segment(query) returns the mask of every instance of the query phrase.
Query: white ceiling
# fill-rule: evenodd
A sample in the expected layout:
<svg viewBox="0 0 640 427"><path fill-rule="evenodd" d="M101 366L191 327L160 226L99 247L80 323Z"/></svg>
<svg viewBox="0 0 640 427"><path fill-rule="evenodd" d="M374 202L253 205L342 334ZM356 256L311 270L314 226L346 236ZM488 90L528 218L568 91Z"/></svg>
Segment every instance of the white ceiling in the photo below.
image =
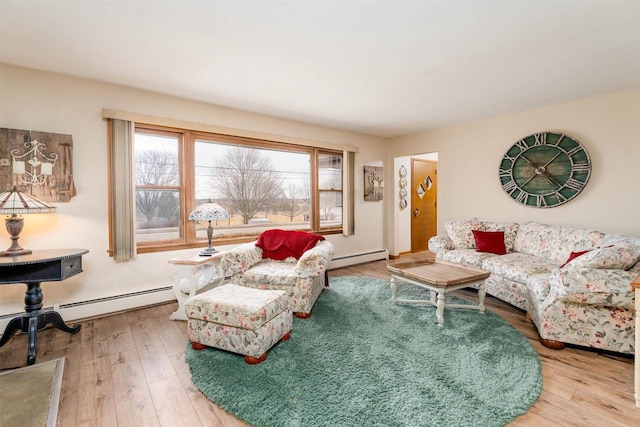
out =
<svg viewBox="0 0 640 427"><path fill-rule="evenodd" d="M425 1L421 2L379 1L218 2L172 1L0 1L0 62L100 80L260 113L386 137L393 137L468 121L640 87L640 1Z"/></svg>

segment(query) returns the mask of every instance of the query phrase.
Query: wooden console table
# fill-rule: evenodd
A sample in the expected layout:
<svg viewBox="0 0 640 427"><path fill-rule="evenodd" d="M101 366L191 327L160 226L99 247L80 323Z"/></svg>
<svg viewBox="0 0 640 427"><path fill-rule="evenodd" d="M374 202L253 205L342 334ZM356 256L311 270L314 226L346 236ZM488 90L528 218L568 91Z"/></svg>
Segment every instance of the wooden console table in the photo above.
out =
<svg viewBox="0 0 640 427"><path fill-rule="evenodd" d="M221 267L221 262L224 252L218 252L210 256L199 256L198 252L183 257L173 258L167 262L175 265L177 270L173 283L173 288L178 304L178 309L170 315L170 320L187 320L185 308L185 302L190 298L196 295L199 290L220 285L224 280L224 272ZM206 283L200 283L196 275L204 269L212 266L214 267L217 275L215 279Z"/></svg>
<svg viewBox="0 0 640 427"><path fill-rule="evenodd" d="M631 283L632 290L635 290L635 353L634 370L635 374L634 377L635 403L636 407L640 408L640 356L638 352L640 348L640 275Z"/></svg>
<svg viewBox="0 0 640 427"><path fill-rule="evenodd" d="M36 250L31 254L18 256L0 257L0 285L7 284L23 283L27 285L27 290L25 294L25 313L12 319L8 324L0 340L0 347L6 344L17 332L28 333L28 349L27 364L32 365L36 360L36 333L50 324L63 331L73 334L78 333L81 327L78 323L71 327L67 326L58 312L51 310L42 310L43 293L40 286L40 282L61 281L73 276L82 272L82 255L86 254L89 250L80 249Z"/></svg>

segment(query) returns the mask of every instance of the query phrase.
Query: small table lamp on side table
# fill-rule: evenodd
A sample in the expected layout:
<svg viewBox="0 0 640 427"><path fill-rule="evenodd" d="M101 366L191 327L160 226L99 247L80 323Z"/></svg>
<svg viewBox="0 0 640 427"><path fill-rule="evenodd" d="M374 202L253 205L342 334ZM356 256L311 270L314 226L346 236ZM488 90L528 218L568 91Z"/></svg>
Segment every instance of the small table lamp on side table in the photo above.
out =
<svg viewBox="0 0 640 427"><path fill-rule="evenodd" d="M18 242L19 236L23 228L24 218L17 216L21 214L44 213L52 213L56 211L56 207L43 202L32 196L19 190L14 186L12 190L0 193L0 214L10 215L5 220L6 228L10 235L12 243L10 247L5 251L0 252L0 256L14 256L31 254L33 250L27 249L23 249Z"/></svg>
<svg viewBox="0 0 640 427"><path fill-rule="evenodd" d="M191 212L189 216L189 220L201 221L203 220L208 221L207 235L208 239L208 247L201 252L200 251L200 256L211 256L219 251L212 247L212 240L213 228L211 222L213 220L225 220L229 218L229 216L225 209L210 200L208 202L201 205Z"/></svg>

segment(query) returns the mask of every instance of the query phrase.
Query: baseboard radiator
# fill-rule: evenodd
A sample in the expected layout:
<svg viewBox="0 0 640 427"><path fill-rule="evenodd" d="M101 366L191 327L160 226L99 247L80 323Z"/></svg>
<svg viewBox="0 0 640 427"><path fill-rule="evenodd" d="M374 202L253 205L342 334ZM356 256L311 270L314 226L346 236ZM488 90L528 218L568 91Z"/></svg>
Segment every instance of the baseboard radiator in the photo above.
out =
<svg viewBox="0 0 640 427"><path fill-rule="evenodd" d="M108 314L175 300L175 295L170 285L158 288L77 302L64 304L56 304L52 306L44 307L58 311L66 322L70 322L74 320L103 316ZM335 257L329 265L329 270L373 261L389 259L388 249L381 249L375 251ZM13 313L0 316L0 332L3 332L11 319L22 314L20 313Z"/></svg>
<svg viewBox="0 0 640 427"><path fill-rule="evenodd" d="M60 313L60 314L66 322L70 322L74 320L103 316L108 314L137 308L170 301L176 298L171 286L164 287L95 299L65 304L55 304L51 306L44 307L44 309L52 309ZM4 331L9 321L13 318L21 315L23 313L13 313L0 316L0 332Z"/></svg>
<svg viewBox="0 0 640 427"><path fill-rule="evenodd" d="M389 254L387 249L382 249L378 250L369 252L336 257L335 256L329 265L329 269L335 269L368 262L381 260L385 260L389 259Z"/></svg>

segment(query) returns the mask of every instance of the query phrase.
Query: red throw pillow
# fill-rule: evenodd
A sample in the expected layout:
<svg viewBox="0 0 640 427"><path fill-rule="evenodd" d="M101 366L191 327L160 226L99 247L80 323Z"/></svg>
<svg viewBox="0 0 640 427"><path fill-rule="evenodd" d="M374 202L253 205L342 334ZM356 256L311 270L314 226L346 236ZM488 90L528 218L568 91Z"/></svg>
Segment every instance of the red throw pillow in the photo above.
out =
<svg viewBox="0 0 640 427"><path fill-rule="evenodd" d="M488 231L472 230L475 239L476 247L478 252L485 252L503 255L507 253L504 238L504 231Z"/></svg>
<svg viewBox="0 0 640 427"><path fill-rule="evenodd" d="M564 267L570 262L574 259L586 253L590 252L590 250L585 250L583 251L578 251L574 252L572 251L569 256L565 263L560 266L560 268L563 268Z"/></svg>

